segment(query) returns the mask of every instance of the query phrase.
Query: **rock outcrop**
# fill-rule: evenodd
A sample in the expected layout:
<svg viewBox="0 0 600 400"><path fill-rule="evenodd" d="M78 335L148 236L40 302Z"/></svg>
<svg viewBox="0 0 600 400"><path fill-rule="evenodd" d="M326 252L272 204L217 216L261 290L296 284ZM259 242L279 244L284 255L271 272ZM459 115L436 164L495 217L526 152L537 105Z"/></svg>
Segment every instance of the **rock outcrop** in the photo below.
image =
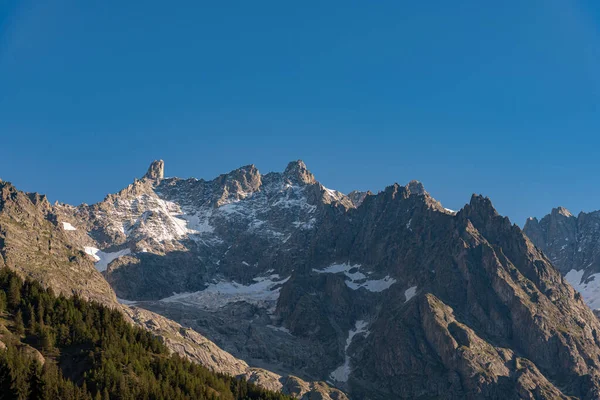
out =
<svg viewBox="0 0 600 400"><path fill-rule="evenodd" d="M152 162L147 172L144 177L144 179L150 180L158 183L159 182L164 178L164 161L162 160L157 160L153 162Z"/></svg>
<svg viewBox="0 0 600 400"><path fill-rule="evenodd" d="M524 231L534 244L548 256L551 261L561 272L572 286L583 295L584 299L592 309L600 309L600 211L586 213L582 212L576 217L563 207L557 207L539 221L535 218L529 218L524 227Z"/></svg>

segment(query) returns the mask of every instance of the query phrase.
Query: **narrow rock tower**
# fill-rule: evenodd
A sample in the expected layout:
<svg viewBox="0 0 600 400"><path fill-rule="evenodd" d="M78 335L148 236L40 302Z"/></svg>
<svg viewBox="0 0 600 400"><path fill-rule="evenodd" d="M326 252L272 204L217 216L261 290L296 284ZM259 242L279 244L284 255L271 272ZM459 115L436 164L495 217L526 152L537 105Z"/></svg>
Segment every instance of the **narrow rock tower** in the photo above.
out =
<svg viewBox="0 0 600 400"><path fill-rule="evenodd" d="M156 182L160 182L164 177L164 161L162 160L156 160L151 163L151 164L143 178L149 180L155 181Z"/></svg>

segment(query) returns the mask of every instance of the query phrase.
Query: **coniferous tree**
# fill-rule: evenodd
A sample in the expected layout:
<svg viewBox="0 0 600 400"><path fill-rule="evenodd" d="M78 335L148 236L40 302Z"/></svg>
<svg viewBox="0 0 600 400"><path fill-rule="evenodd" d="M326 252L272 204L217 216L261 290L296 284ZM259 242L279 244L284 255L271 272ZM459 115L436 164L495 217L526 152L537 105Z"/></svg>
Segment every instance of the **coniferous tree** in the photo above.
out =
<svg viewBox="0 0 600 400"><path fill-rule="evenodd" d="M19 305L21 298L21 292L20 294L21 286L20 279L15 275L11 275L9 279L8 296L7 294L9 307L13 309Z"/></svg>
<svg viewBox="0 0 600 400"><path fill-rule="evenodd" d="M4 291L0 290L0 315L1 315L6 311L7 307L7 300L6 295Z"/></svg>
<svg viewBox="0 0 600 400"><path fill-rule="evenodd" d="M24 326L22 313L20 309L16 313L14 322L15 326L15 332L19 335L23 335L25 331L25 327Z"/></svg>
<svg viewBox="0 0 600 400"><path fill-rule="evenodd" d="M11 400L17 397L17 394L13 388L12 377L8 362L5 352L1 352L0 355L0 400Z"/></svg>
<svg viewBox="0 0 600 400"><path fill-rule="evenodd" d="M45 383L42 378L42 369L40 365L36 360L30 364L29 373L28 379L30 388L29 393L29 400L45 400L44 392L45 394Z"/></svg>
<svg viewBox="0 0 600 400"><path fill-rule="evenodd" d="M26 315L26 327L31 334L35 334L36 332L36 326L35 311L33 305L29 304Z"/></svg>

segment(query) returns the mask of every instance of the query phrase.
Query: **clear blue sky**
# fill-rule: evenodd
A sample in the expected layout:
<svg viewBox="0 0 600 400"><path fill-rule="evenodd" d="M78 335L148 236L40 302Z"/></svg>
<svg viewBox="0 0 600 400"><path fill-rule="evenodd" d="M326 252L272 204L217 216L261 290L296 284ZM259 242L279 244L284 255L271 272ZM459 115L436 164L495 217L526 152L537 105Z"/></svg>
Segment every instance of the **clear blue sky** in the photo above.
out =
<svg viewBox="0 0 600 400"><path fill-rule="evenodd" d="M490 196L499 211L521 225L528 215L540 216L559 204L574 211L600 209L600 5L598 1L557 0L453 1L337 1L315 2L265 1L254 2L66 0L4 0L0 2L0 177L16 184L20 189L47 193L52 201L93 203L142 175L153 158L165 159L168 176L210 178L245 164L255 163L262 172L283 170L287 162L301 157L324 185L346 192L355 189L379 190L394 182L404 183L416 178L448 208L460 208L474 192Z"/></svg>

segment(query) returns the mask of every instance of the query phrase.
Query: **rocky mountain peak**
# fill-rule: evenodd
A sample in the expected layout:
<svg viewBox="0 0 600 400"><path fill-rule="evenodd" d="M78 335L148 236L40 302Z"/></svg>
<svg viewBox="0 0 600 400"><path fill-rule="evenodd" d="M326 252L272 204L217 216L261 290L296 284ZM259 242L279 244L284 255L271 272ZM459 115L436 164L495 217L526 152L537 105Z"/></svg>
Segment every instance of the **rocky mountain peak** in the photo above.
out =
<svg viewBox="0 0 600 400"><path fill-rule="evenodd" d="M499 216L491 201L488 197L482 196L484 195L473 194L470 201L469 206L470 211L474 213L481 214L488 214L492 216Z"/></svg>
<svg viewBox="0 0 600 400"><path fill-rule="evenodd" d="M494 207L490 199L487 197L481 195L473 194L469 204L464 207L459 213L460 216L470 221L476 229L485 234L490 234L493 232L504 232L510 229L511 225L509 219L500 215Z"/></svg>
<svg viewBox="0 0 600 400"><path fill-rule="evenodd" d="M307 168L305 164L302 160L297 160L289 163L285 170L283 174L284 177L294 183L301 184L313 184L317 182L314 176Z"/></svg>
<svg viewBox="0 0 600 400"><path fill-rule="evenodd" d="M424 185L420 182L416 180L413 180L408 183L406 187L410 192L411 195L424 195L428 192L425 191Z"/></svg>
<svg viewBox="0 0 600 400"><path fill-rule="evenodd" d="M561 206L558 207L553 209L552 208L551 214L554 216L560 215L568 218L573 217L573 216L569 210Z"/></svg>
<svg viewBox="0 0 600 400"><path fill-rule="evenodd" d="M150 180L159 181L163 179L164 177L164 161L162 160L154 160L150 165L147 172L146 173L143 178L146 179Z"/></svg>
<svg viewBox="0 0 600 400"><path fill-rule="evenodd" d="M370 191L359 191L355 190L351 192L347 195L347 196L355 207L357 207L361 205L367 196L374 194Z"/></svg>
<svg viewBox="0 0 600 400"><path fill-rule="evenodd" d="M232 171L225 175L225 181L232 182L230 181L235 181L239 182L243 186L249 186L257 189L259 185L260 187L261 175L259 171L254 164L250 164L236 169Z"/></svg>

